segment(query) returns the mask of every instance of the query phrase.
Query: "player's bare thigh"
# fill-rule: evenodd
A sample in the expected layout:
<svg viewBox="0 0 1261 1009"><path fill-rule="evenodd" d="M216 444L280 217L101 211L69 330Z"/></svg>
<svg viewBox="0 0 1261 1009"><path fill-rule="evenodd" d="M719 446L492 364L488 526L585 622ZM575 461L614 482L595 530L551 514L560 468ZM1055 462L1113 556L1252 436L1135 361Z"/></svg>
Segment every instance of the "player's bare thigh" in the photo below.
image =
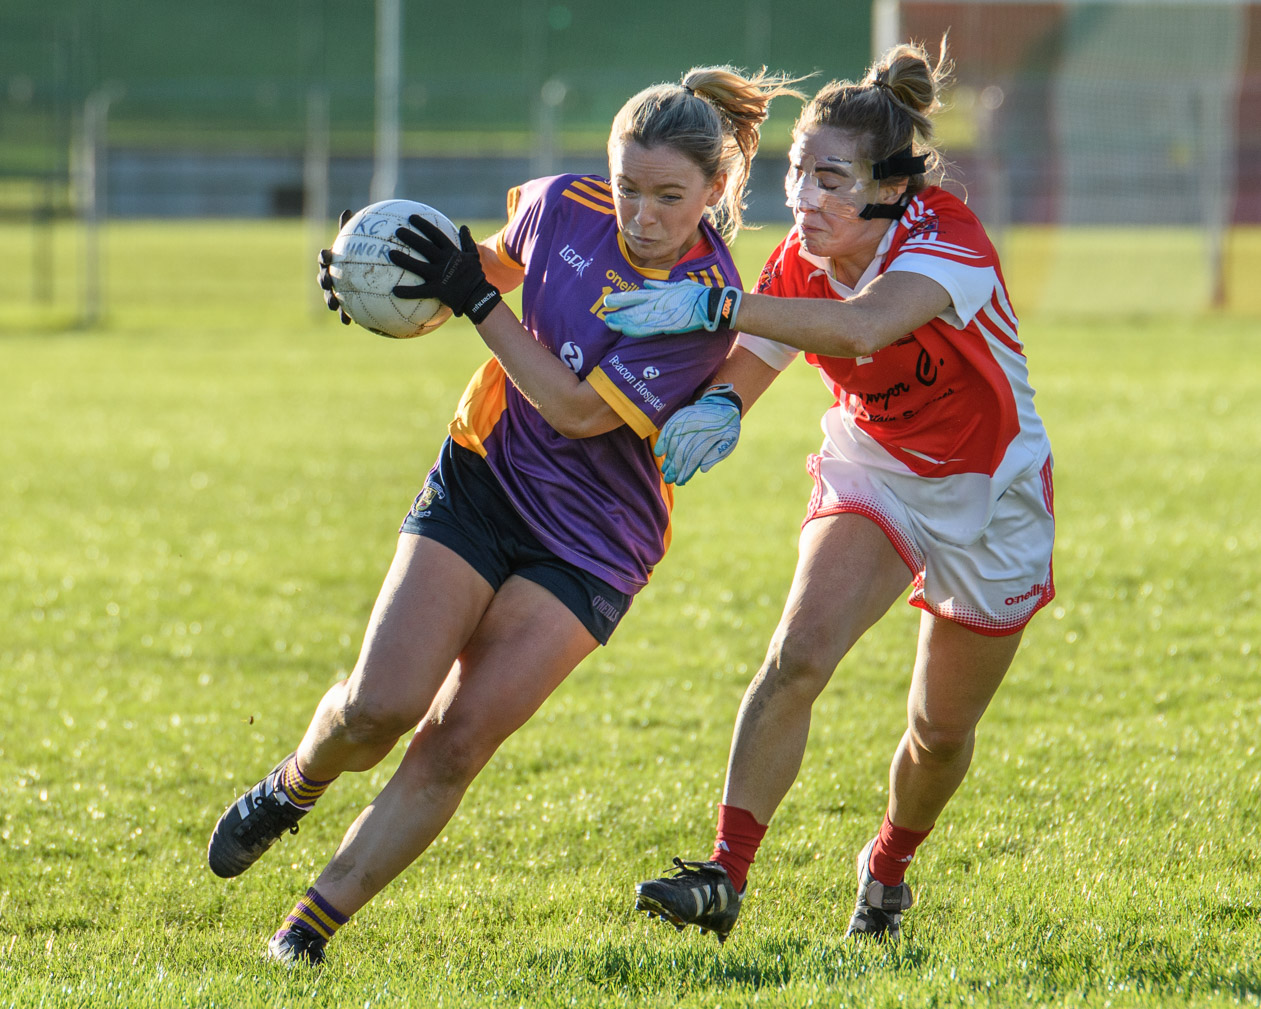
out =
<svg viewBox="0 0 1261 1009"><path fill-rule="evenodd" d="M943 749L960 743L970 736L1005 676L1018 650L1023 630L999 636L981 634L964 626L925 611L921 617L918 648L908 699L908 726L931 748L935 739Z"/></svg>
<svg viewBox="0 0 1261 1009"><path fill-rule="evenodd" d="M841 513L815 518L804 525L800 539L798 565L770 651L827 677L858 638L884 614L910 583L912 574L879 525L864 516L852 513Z"/></svg>
<svg viewBox="0 0 1261 1009"><path fill-rule="evenodd" d="M416 775L431 782L445 774L457 780L474 775L505 739L523 725L598 643L579 619L548 590L529 580L514 576L507 580L494 597L477 628L451 670L411 742L399 773Z"/></svg>
<svg viewBox="0 0 1261 1009"><path fill-rule="evenodd" d="M485 615L495 593L491 585L464 559L447 547L425 537L404 533L399 536L396 552L373 609L356 667L347 685L346 702L349 707L392 710L406 726L414 725L427 711L434 696Z"/></svg>

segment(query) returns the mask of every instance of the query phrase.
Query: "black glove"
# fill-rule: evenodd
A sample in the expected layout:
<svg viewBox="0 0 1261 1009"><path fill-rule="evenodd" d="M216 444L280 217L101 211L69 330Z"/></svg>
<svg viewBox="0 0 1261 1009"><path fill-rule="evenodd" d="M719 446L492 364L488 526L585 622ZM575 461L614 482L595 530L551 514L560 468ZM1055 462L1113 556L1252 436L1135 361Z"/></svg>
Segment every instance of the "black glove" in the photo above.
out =
<svg viewBox="0 0 1261 1009"><path fill-rule="evenodd" d="M321 249L317 259L319 267L318 278L319 286L323 289L325 302L329 310L338 312L341 322L345 325L350 325L352 320L342 307L333 288L333 279L329 271L333 256L330 249ZM353 215L352 211L348 209L343 211L339 218L338 226L339 230L348 222Z"/></svg>
<svg viewBox="0 0 1261 1009"><path fill-rule="evenodd" d="M499 291L487 281L481 265L477 246L467 226L459 228L460 246L456 246L438 226L418 215L411 215L408 221L420 234L405 228L398 228L394 236L424 257L422 261L398 250L391 250L388 255L391 262L421 277L426 283L414 286L400 285L393 288L393 294L400 298L436 298L451 308L456 316L465 315L476 324L480 324L502 299Z"/></svg>

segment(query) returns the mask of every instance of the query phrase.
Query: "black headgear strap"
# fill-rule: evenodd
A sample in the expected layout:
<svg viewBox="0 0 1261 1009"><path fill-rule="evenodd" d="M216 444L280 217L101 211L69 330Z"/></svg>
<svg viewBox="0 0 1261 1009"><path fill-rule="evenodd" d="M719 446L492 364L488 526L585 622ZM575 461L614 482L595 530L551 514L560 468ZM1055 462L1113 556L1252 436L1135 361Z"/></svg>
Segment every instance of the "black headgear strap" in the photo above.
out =
<svg viewBox="0 0 1261 1009"><path fill-rule="evenodd" d="M909 146L888 157L872 164L872 175L874 180L881 180L886 178L915 175L925 173L926 167L927 155L913 156Z"/></svg>

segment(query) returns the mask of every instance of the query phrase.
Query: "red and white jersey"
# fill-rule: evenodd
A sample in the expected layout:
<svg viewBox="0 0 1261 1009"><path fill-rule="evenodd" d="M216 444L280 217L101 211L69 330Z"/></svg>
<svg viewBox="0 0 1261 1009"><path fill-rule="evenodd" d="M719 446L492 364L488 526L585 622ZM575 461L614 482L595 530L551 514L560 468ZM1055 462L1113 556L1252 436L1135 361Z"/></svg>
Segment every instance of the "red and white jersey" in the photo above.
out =
<svg viewBox="0 0 1261 1009"><path fill-rule="evenodd" d="M996 252L977 217L958 198L934 186L912 198L903 216L890 226L871 265L852 289L831 275L830 262L803 249L795 228L768 259L755 290L780 297L812 297L844 300L887 271L906 271L931 277L951 294L951 306L936 318L870 356L853 359L806 354L837 399L823 421L828 437L846 454L880 471L916 509L936 516L942 538L968 543L981 533L997 499L1016 477L1042 465L1051 450L1044 427L1035 409L1017 319L1009 301ZM789 347L742 334L738 342L780 370L796 355Z"/></svg>

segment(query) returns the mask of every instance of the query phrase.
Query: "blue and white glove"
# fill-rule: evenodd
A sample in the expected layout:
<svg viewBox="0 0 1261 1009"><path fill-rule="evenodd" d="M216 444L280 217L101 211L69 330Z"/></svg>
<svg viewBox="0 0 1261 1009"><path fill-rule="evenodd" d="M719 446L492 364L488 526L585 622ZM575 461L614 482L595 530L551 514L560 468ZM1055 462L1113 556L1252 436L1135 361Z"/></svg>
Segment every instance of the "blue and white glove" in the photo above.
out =
<svg viewBox="0 0 1261 1009"><path fill-rule="evenodd" d="M736 446L740 432L742 401L730 384L717 384L707 389L697 401L680 409L669 418L659 434L654 450L656 456L663 459L662 474L666 482L682 486L698 471L706 472L729 455Z"/></svg>
<svg viewBox="0 0 1261 1009"><path fill-rule="evenodd" d="M733 328L743 292L735 287L710 287L691 281L670 281L647 280L641 290L611 293L604 298L604 306L615 310L604 316L604 321L609 328L631 337L642 337L662 334L687 332L703 329L713 333L721 326Z"/></svg>

